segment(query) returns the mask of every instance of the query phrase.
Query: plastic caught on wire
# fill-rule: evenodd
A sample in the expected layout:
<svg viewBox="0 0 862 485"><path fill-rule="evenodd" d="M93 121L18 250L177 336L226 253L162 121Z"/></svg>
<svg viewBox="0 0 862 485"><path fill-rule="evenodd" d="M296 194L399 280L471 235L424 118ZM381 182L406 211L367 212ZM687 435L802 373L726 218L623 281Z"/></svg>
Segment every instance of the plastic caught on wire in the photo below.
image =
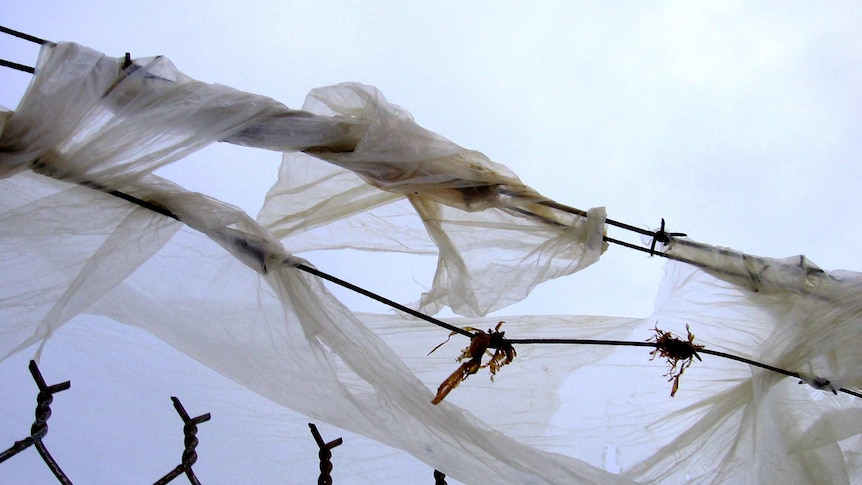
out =
<svg viewBox="0 0 862 485"><path fill-rule="evenodd" d="M685 375L685 391L670 401L662 374L644 365L648 356L611 348L575 353L568 349L519 349L519 356L496 382L471 382L436 406L430 403L436 383L451 370L451 361L417 360L440 339L439 329L405 328L402 316L355 316L327 291L320 281L280 262L294 259L279 243L281 228L300 233L305 223L282 220L283 185L271 190L265 228L237 209L148 174L194 149L220 139L254 140L256 127L287 109L265 98L216 87L218 99L205 96L212 87L170 72L164 58L147 61L117 85L122 62L74 45L60 44L43 49L40 72L18 111L4 123L0 149L0 260L9 273L0 287L7 304L0 309L0 356L46 341L73 317L85 311L141 328L252 391L299 412L406 451L452 477L470 483L602 483L708 481L786 481L815 472L817 479L835 483L858 481L860 472L853 459L860 424L858 403L843 395L819 400L793 381L749 366L703 361ZM664 329L677 331L689 322L708 347L736 352L810 375L858 387L858 273L830 272L817 292L753 291L673 263L651 319L563 317L506 318L509 333L559 335L577 328L578 335L641 340L658 319ZM601 251L602 217L585 218L584 226L548 223L569 215L533 211L530 196L499 208L492 189L468 189L460 181L490 177L493 170L503 185L515 183L499 166L469 165L423 200L396 183L396 195L375 196L377 189L351 171L345 177L349 193L337 193L339 211L365 211L339 204L355 196L381 207L394 200L424 209L435 246L441 247L442 274L464 284L439 286L447 297L425 299L477 314L522 296L536 281L575 270ZM494 254L495 247L476 234L478 226L546 238L524 256L521 238L513 238L514 275L530 283L501 298L485 291L504 280L472 280L474 271L495 262L474 254ZM384 133L354 129L364 111L331 116L358 140L355 157L381 155L369 144ZM186 226L161 214L68 182L125 190L176 215ZM435 144L440 140L411 126L403 112L391 107L387 116ZM602 450L616 449L620 475L602 469ZM477 328L492 328L497 319L452 322ZM397 172L384 172L375 187L400 178ZM325 216L305 213L309 226L326 223ZM573 240L588 243L567 257ZM428 241L404 244L428 252ZM350 157L318 153L342 164ZM439 173L434 163L418 179ZM305 209L327 206L328 195ZM116 99L102 102L99 86ZM51 65L70 61L79 71ZM126 110L120 100L138 105L141 110ZM481 224L469 216L494 214ZM342 150L351 143L333 143L331 152ZM346 93L373 92L354 85ZM191 89L201 89L201 97L183 95ZM60 181L26 172L28 167Z"/></svg>
<svg viewBox="0 0 862 485"><path fill-rule="evenodd" d="M335 299L316 277L299 272L291 265L295 260L269 232L239 210L156 177L151 172L207 144L243 132L287 108L266 98L194 81L175 71L164 57L141 61L123 70L123 59L111 58L77 45L63 43L43 47L37 74L18 110L7 119L0 140L0 171L4 178L0 192L0 260L11 272L2 285L0 356L5 356L45 342L79 313L86 312L145 329L183 352L260 395L302 413L406 451L452 477L467 482L500 483L629 482L579 460L543 451L494 431L475 416L451 404L431 405L432 392L385 342ZM163 210L148 210L103 192L117 189Z"/></svg>

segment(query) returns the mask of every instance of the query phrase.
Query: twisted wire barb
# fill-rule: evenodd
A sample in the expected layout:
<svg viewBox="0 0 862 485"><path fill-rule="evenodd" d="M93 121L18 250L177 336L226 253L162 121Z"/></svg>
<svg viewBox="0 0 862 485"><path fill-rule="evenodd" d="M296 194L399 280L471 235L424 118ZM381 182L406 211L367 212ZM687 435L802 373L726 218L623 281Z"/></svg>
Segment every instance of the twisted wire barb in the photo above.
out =
<svg viewBox="0 0 862 485"><path fill-rule="evenodd" d="M47 421L52 413L50 406L53 401L54 394L70 388L70 381L52 385L47 385L35 361L31 360L29 364L29 370L39 390L35 412L35 419L30 431L31 435L24 439L16 442L11 447L0 454L0 464L8 459L32 445L37 451L59 482L64 485L72 485L72 483L59 466L46 448L42 440L47 435L48 429Z"/></svg>
<svg viewBox="0 0 862 485"><path fill-rule="evenodd" d="M153 484L156 485L164 485L170 482L175 478L184 473L192 485L201 485L193 471L192 466L197 462L197 455L195 449L199 442L196 436L198 430L197 425L211 419L210 412L191 419L178 398L172 396L171 399L177 412L183 420L184 424L183 430L184 434L184 450L182 454L181 463L170 472Z"/></svg>
<svg viewBox="0 0 862 485"><path fill-rule="evenodd" d="M329 442L324 441L316 425L312 423L308 423L310 430L319 449L318 455L320 462L319 466L320 474L318 480L318 485L332 485L333 481L331 474L333 467L331 462L332 454L331 449L344 443L341 437Z"/></svg>

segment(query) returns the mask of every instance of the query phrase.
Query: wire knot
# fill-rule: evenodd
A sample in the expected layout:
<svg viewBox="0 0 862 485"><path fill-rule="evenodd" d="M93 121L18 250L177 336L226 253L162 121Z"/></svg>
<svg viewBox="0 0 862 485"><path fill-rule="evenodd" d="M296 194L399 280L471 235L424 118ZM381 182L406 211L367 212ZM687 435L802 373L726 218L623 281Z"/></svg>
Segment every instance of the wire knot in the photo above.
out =
<svg viewBox="0 0 862 485"><path fill-rule="evenodd" d="M198 429L196 425L192 424L187 424L184 428L185 437L184 442L185 448L181 460L184 466L189 467L196 463L197 457L195 449L199 442L196 436Z"/></svg>
<svg viewBox="0 0 862 485"><path fill-rule="evenodd" d="M676 232L665 232L665 225L666 223L664 218L662 218L660 228L652 234L653 236L649 251L651 255L656 255L655 247L657 243L661 243L664 246L668 246L671 244L673 237L686 237L688 234Z"/></svg>
<svg viewBox="0 0 862 485"><path fill-rule="evenodd" d="M195 449L199 442L196 436L198 429L197 425L211 419L210 412L191 419L178 398L172 396L171 399L177 412L185 424L183 428L184 436L184 450L181 457L181 463L170 472L160 479L153 485L164 485L170 482L178 476L184 473L187 477L192 485L198 485L200 483L194 473L192 466L197 462L197 455Z"/></svg>
<svg viewBox="0 0 862 485"><path fill-rule="evenodd" d="M331 460L332 454L331 449L344 443L341 437L329 442L324 442L316 426L312 423L307 423L310 429L315 441L320 449L318 454L320 461L319 469L320 473L318 480L318 485L330 485L333 483L331 475L333 467Z"/></svg>
<svg viewBox="0 0 862 485"><path fill-rule="evenodd" d="M35 417L34 423L31 427L31 435L33 439L40 440L47 434L48 430L47 422L52 414L50 407L53 401L53 394L70 388L70 381L68 381L53 385L47 385L35 361L31 360L29 366L31 374L39 389L37 396L37 405L34 413Z"/></svg>

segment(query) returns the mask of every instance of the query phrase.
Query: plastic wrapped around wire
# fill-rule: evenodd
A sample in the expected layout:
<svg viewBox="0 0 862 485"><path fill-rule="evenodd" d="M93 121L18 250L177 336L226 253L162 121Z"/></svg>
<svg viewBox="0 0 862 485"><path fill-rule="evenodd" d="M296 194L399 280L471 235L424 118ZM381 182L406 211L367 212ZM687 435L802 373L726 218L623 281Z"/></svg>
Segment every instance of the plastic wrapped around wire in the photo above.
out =
<svg viewBox="0 0 862 485"><path fill-rule="evenodd" d="M299 271L291 249L352 248L439 255L437 274L420 304L430 312L446 306L466 315L481 315L523 298L542 281L572 273L596 261L603 250L604 210L595 208L584 216L559 212L506 169L423 129L367 85L341 85L313 91L300 115L265 97L194 81L182 75L164 58L136 61L137 68L115 86L124 62L69 43L44 47L33 84L16 112L5 115L0 147L0 261L3 265L0 354L4 359L37 344L46 355L48 338L66 331L73 343L92 338L63 327L81 313L145 330L160 340L133 348L153 351L163 342L273 403L407 452L449 476L470 483L678 483L693 477L703 482L787 482L816 473L817 479L834 483L859 482L858 452L862 430L859 400L831 389L862 387L857 317L862 307L862 275L848 271L822 271L805 261L758 258L674 237L666 251L696 265L669 264L654 313L647 318L557 316L505 317L509 335L643 340L649 328L678 329L689 323L708 350L725 351L791 370L822 390L808 389L780 375L752 366L707 358L685 376L685 389L669 400L663 377L632 349L519 346L517 360L495 384L476 378L435 406L431 403L442 376L451 372L452 360L424 354L440 340L440 329L406 324L402 315L356 315L338 301L316 277ZM277 146L271 137L293 119L309 128L321 120L332 118L334 130L299 129L298 153L285 154L282 168L257 220L230 206L152 175L152 171L218 139ZM490 330L501 318L450 319L450 324ZM617 449L620 474L602 466L602 449ZM118 191L164 209L159 213L110 194ZM422 226L400 226L380 213L421 219ZM323 240L315 228L332 228L343 238ZM308 133L319 134L327 147L309 148ZM267 482L283 476L283 470L260 469ZM548 215L542 221L515 209ZM97 337L109 329L87 327ZM144 367L148 360L137 357L129 361Z"/></svg>

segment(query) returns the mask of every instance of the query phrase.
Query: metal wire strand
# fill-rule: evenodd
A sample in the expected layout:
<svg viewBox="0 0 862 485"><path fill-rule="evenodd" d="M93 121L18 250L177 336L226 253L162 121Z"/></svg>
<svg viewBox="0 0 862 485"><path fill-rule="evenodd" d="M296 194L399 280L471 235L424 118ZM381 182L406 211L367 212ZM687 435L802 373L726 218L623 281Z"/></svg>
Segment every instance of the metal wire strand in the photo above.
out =
<svg viewBox="0 0 862 485"><path fill-rule="evenodd" d="M35 68L25 65L17 63L0 58L0 66L6 67L25 72L32 74L35 73Z"/></svg>
<svg viewBox="0 0 862 485"><path fill-rule="evenodd" d="M379 302L450 331L471 338L473 333L417 311L363 288L304 264L292 265L300 270L314 275ZM642 252L699 266L697 262L692 261L655 250L656 242L669 243L674 236L685 236L684 233L665 233L665 220L661 220L661 228L657 231L651 231L610 219L605 219L607 224L640 234L652 237L652 243L649 249L604 235L604 241ZM610 340L578 339L505 339L509 344L565 344L655 347L654 343ZM161 205L135 197L120 191L112 190L99 184L84 181L79 184L103 192L181 222L179 217ZM799 378L799 374L741 357L701 348L700 352L742 362L789 376ZM544 206L582 217L588 215L585 211L550 200L536 202ZM15 36L39 44L50 42L34 36L0 26L0 32ZM519 207L511 207L513 211L548 223L559 224L540 215ZM838 391L862 398L861 393L842 388ZM518 193L502 190L502 194L518 197ZM18 65L26 69L29 67Z"/></svg>
<svg viewBox="0 0 862 485"><path fill-rule="evenodd" d="M0 26L0 33L4 33L18 38L41 45L48 43L49 41L37 37L32 35L8 28L4 26Z"/></svg>
<svg viewBox="0 0 862 485"><path fill-rule="evenodd" d="M405 306L366 289L304 264L300 264L293 267L331 282L362 295L423 320L469 338L475 337L473 333ZM655 348L657 344L648 342L590 339L504 339L511 345L538 344L596 345L651 347ZM109 190L96 184L88 184L90 188L101 190L109 194L181 222L178 216L167 209L157 204L149 202L119 191ZM701 348L699 352L745 363L789 376L799 378L800 374L730 354ZM838 391L858 397L862 397L861 393L842 388Z"/></svg>
<svg viewBox="0 0 862 485"><path fill-rule="evenodd" d="M509 344L518 345L543 344L560 345L591 345L614 346L649 347L659 348L656 342L591 339L574 339L558 338L536 339L525 338L523 339L505 339ZM787 376L802 379L798 373L736 355L714 350L703 348L699 348L696 353L711 355L718 357L743 363ZM862 399L862 393L842 387L834 390Z"/></svg>

